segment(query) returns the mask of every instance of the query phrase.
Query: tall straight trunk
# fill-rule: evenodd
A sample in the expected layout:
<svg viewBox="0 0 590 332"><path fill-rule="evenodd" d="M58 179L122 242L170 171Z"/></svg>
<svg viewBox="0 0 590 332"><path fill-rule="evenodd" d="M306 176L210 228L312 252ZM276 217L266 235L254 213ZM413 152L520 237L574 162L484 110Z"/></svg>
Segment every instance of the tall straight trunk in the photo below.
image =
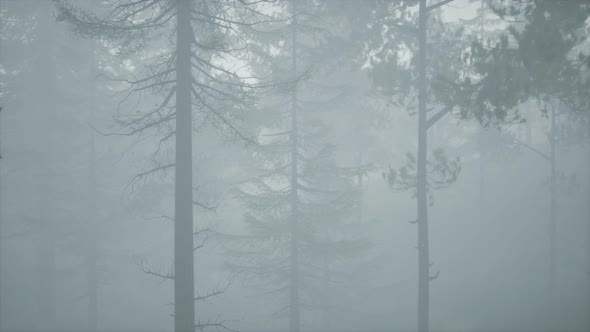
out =
<svg viewBox="0 0 590 332"><path fill-rule="evenodd" d="M53 134L57 108L56 103L56 79L53 49L54 42L53 29L53 19L51 15L52 1L43 1L39 9L38 43L39 47L37 62L38 83L36 87L40 97L36 104L36 109L38 120L38 130L40 142L38 184L39 215L36 234L37 253L38 301L37 299L38 311L37 322L39 330L54 330L56 321L56 292L55 288L56 276L55 248L56 244L56 226L54 188L55 190L55 163L56 159L54 155L56 141Z"/></svg>
<svg viewBox="0 0 590 332"><path fill-rule="evenodd" d="M97 266L98 259L97 238L97 199L96 158L95 135L93 130L89 130L89 154L88 158L89 164L88 170L89 186L89 193L88 197L89 201L88 211L87 246L86 258L88 303L87 308L87 331L92 332L97 331L98 323L98 293ZM89 76L90 82L89 115L89 122L93 123L96 104L96 88L94 81L96 74L96 66L95 53L96 49L94 40L92 41L90 52L90 67Z"/></svg>
<svg viewBox="0 0 590 332"><path fill-rule="evenodd" d="M480 203L479 212L480 222L484 221L486 208L485 207L485 199L484 195L485 189L485 181L484 177L485 171L484 149L485 149L484 141L486 132L484 131L488 129L482 127L480 130L479 139L478 141L479 145L480 158L479 159L479 197ZM485 28L485 0L480 0L480 14L481 18L480 23L480 42L483 46L484 42Z"/></svg>
<svg viewBox="0 0 590 332"><path fill-rule="evenodd" d="M176 0L177 12L177 35L176 45L177 49L176 66L176 113L175 200L174 259L174 296L175 314L174 319L176 332L192 332L194 328L194 271L193 248L193 209L192 186L193 182L192 171L192 149L191 92L192 77L190 60L191 54L191 43L190 0Z"/></svg>
<svg viewBox="0 0 590 332"><path fill-rule="evenodd" d="M550 283L550 291L552 298L555 294L556 264L556 176L556 144L555 121L556 113L559 108L559 101L554 100L550 111L550 191L550 216L549 231L550 253L550 275L549 279Z"/></svg>
<svg viewBox="0 0 590 332"><path fill-rule="evenodd" d="M298 178L298 116L297 75L297 0L292 0L293 11L292 28L292 71L293 83L291 113L291 177L290 181L291 189L291 195L290 199L291 213L290 232L291 230L290 247L290 265L289 288L289 332L300 332L300 307L299 290L301 278L300 274L299 257L299 235Z"/></svg>
<svg viewBox="0 0 590 332"><path fill-rule="evenodd" d="M590 111L588 114L588 145L588 162L587 169L589 170L588 177L588 208L589 208L588 212L587 237L586 235L587 245L586 251L587 255L587 276L586 274L587 282L587 312L590 312ZM588 315L588 319L587 326L589 332L590 330L590 315Z"/></svg>
<svg viewBox="0 0 590 332"><path fill-rule="evenodd" d="M418 332L427 332L429 329L429 256L428 223L427 188L426 160L427 156L427 142L426 105L427 101L426 97L426 25L427 21L426 0L420 0L419 7L419 32L418 69L419 70L418 85L418 141L417 164L417 213L418 237Z"/></svg>
<svg viewBox="0 0 590 332"><path fill-rule="evenodd" d="M2 165L2 157L1 159L2 146L1 141L2 129L1 112L0 114L0 332L2 332L4 327L3 314L3 277L2 279L3 273L3 235L2 231L3 223L3 196L2 173L3 168ZM0 110L1 111L1 105Z"/></svg>

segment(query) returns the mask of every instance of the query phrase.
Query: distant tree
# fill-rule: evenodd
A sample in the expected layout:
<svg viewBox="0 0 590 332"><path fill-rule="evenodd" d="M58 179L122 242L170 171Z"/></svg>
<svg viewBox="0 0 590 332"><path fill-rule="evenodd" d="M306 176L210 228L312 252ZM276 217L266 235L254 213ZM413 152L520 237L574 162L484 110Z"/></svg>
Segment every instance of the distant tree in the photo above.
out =
<svg viewBox="0 0 590 332"><path fill-rule="evenodd" d="M229 252L233 258L227 265L248 280L263 288L278 299L280 306L276 316L288 318L289 331L299 332L304 321L302 317L305 309L322 312L323 329L329 328L331 319L330 286L338 276L339 265L345 265L346 259L359 254L366 244L361 237L350 232L353 208L357 205L358 193L354 180L361 169L354 167L345 167L338 165L335 146L328 139L329 125L325 119L340 107L345 99L343 87L326 79L338 64L339 55L334 51L331 36L319 23L323 3L311 1L291 1L282 5L291 21L289 26L275 34L274 39L260 45L261 56L269 59L277 79L287 82L274 96L266 100L266 111L259 136L260 146L254 149L253 173L258 175L238 186L238 196L247 211L244 217L247 227L244 234L229 236ZM282 49L274 55L269 52L274 48Z"/></svg>
<svg viewBox="0 0 590 332"><path fill-rule="evenodd" d="M61 93L65 79L71 77L63 70L65 66L62 60L63 45L58 42L61 31L56 26L51 12L52 2L24 2L2 3L2 62L7 70L2 72L3 81L6 85L6 94L2 94L2 102L11 105L11 111L8 115L12 128L17 127L20 131L10 130L9 135L10 139L20 141L19 149L12 154L11 165L17 165L23 161L29 161L19 174L14 174L23 190L33 204L24 211L11 207L11 227L19 229L4 236L1 241L32 236L35 247L36 260L35 287L37 296L31 323L36 328L58 329L56 314L58 309L56 285L58 281L56 263L56 250L64 239L64 217L68 213L62 204L58 204L69 194L58 190L57 185L63 178L59 171L69 160L59 152L66 146L55 128L64 122L65 112L58 105L65 105L69 102ZM14 57L15 52L21 52L24 56ZM25 120L29 125L19 127ZM8 198L4 195L3 202Z"/></svg>
<svg viewBox="0 0 590 332"><path fill-rule="evenodd" d="M456 61L449 61L450 57L455 56L460 47L448 47L461 40L462 30L458 29L446 28L437 14L437 10L454 0L442 0L428 6L426 0L409 2L399 0L392 3L382 3L383 10L376 12L376 21L370 29L386 31L379 34L375 33L369 45L374 52L369 57L373 81L378 91L392 98L394 102L414 110L417 103L418 127L418 144L416 157L411 154L407 154L407 164L398 170L391 168L385 176L395 190L412 190L417 201L418 255L418 332L429 331L429 283L438 276L438 272L434 275L430 274L431 263L429 256L428 214L429 196L432 205L432 189L445 187L456 180L460 169L458 160L447 159L442 150L434 151L432 161L427 161L427 131L444 116L451 111L455 105L440 92L440 81L455 80L460 74L462 69ZM409 50L411 55L409 65L404 59L403 54ZM417 17L409 10L418 5ZM428 111L437 109L429 118ZM432 32L433 36L428 39L427 32ZM437 48L433 47L433 43L438 43Z"/></svg>
<svg viewBox="0 0 590 332"><path fill-rule="evenodd" d="M98 235L97 233L99 220L97 207L98 203L97 158L95 136L95 131L90 129L88 139L88 145L89 149L88 158L88 217L86 257L86 272L88 300L87 311L87 325L88 331L93 332L98 331L98 315L99 311L98 296L98 274L99 254ZM89 123L93 123L96 115L97 103L97 88L94 82L98 71L98 66L96 54L97 51L95 42L91 42L89 49L89 64L88 73L89 82L92 82L88 90L89 94L88 111L88 115Z"/></svg>
<svg viewBox="0 0 590 332"><path fill-rule="evenodd" d="M3 217L2 196L2 188L3 190L2 183L1 175L2 168L0 164L0 332L3 328L3 319L2 292L2 288L3 282L2 273L3 261L2 257L3 251L2 246L4 242L2 230ZM1 158L1 134L2 136L1 129L1 117L0 120L0 160ZM0 105L0 114L2 110L2 108Z"/></svg>
<svg viewBox="0 0 590 332"><path fill-rule="evenodd" d="M474 71L485 78L476 83L464 81L461 86L469 86L469 91L479 90L478 96L486 96L499 114L505 113L520 102L530 99L538 100L539 109L550 121L549 152L545 153L520 140L515 140L518 144L529 149L547 161L550 166L549 270L548 277L551 289L554 288L556 269L556 203L560 177L556 165L556 152L558 140L556 125L556 115L562 104L573 110L584 110L589 106L587 73L589 53L582 47L586 42L587 28L585 23L590 15L590 5L585 1L526 1L510 3L502 1L490 1L490 7L494 15L507 22L505 30L498 40L487 43L474 43L468 58L473 64ZM505 71L498 71L497 65L503 67ZM502 75L493 75L494 72L505 73ZM497 66L491 66L494 62Z"/></svg>

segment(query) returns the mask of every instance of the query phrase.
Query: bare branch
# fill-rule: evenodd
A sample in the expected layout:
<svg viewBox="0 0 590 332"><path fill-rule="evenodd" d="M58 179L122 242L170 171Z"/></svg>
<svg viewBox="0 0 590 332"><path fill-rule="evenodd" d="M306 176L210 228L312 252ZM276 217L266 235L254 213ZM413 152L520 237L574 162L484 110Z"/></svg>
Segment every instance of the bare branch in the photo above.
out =
<svg viewBox="0 0 590 332"><path fill-rule="evenodd" d="M205 229L201 229L193 232L193 237L199 238L198 237L202 234L204 234L205 235L200 244L194 247L193 246L193 251L196 251L204 247L209 237L208 235L211 230L212 229L206 228Z"/></svg>
<svg viewBox="0 0 590 332"><path fill-rule="evenodd" d="M237 128L224 116L221 113L211 106L202 98L200 96L192 85L191 89L195 98L199 100L215 117L223 122L233 132L243 140L248 143L256 145L258 144L251 138L246 136Z"/></svg>
<svg viewBox="0 0 590 332"><path fill-rule="evenodd" d="M215 212L217 208L217 206L213 206L207 205L204 203L200 202L196 200L193 200L193 204L199 207L212 212Z"/></svg>
<svg viewBox="0 0 590 332"><path fill-rule="evenodd" d="M446 114L452 109L452 106L446 106L443 108L434 115L428 119L427 118L426 126L428 130L430 128L436 123Z"/></svg>
<svg viewBox="0 0 590 332"><path fill-rule="evenodd" d="M176 278L175 277L172 271L170 271L166 273L157 272L148 267L146 263L142 260L140 260L137 264L140 269L145 273L149 275L155 276L161 278L165 280L173 280Z"/></svg>
<svg viewBox="0 0 590 332"><path fill-rule="evenodd" d="M228 282L224 287L215 291L209 293L205 295L197 295L194 299L194 301L201 301L205 302L208 300L207 299L220 295L224 294L225 292L229 287L231 283Z"/></svg>
<svg viewBox="0 0 590 332"><path fill-rule="evenodd" d="M171 164L161 165L156 167L138 174L133 177L127 186L132 186L133 189L134 184L138 182L143 180L146 177L158 172L164 172L170 168L174 167L176 163L169 163Z"/></svg>
<svg viewBox="0 0 590 332"><path fill-rule="evenodd" d="M216 322L212 322L208 321L204 323L200 322L194 325L195 330L199 331L203 331L208 328L212 328L221 329L232 332L237 332L239 331L230 328L225 325L228 321L226 320L221 320L223 321Z"/></svg>
<svg viewBox="0 0 590 332"><path fill-rule="evenodd" d="M428 13L447 4L452 2L456 0L443 0L436 4L426 7L426 12Z"/></svg>

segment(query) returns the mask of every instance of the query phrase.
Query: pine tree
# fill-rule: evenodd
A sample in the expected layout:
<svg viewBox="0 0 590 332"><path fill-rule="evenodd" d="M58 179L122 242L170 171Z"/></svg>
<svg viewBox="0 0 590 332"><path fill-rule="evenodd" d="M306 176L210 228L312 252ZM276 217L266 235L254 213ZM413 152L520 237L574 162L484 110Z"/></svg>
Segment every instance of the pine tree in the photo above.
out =
<svg viewBox="0 0 590 332"><path fill-rule="evenodd" d="M579 46L585 42L585 23L590 15L590 8L585 1L529 1L501 6L495 5L491 6L495 15L510 22L522 21L526 23L521 30L516 24L509 24L496 49L497 55L480 47L481 53L475 55L475 62L479 64L488 63L490 55L498 60L498 64L508 68L513 75L517 71L523 84L513 86L514 78L510 76L498 77L497 85L510 87L501 98L490 100L499 109L508 109L515 104L513 95L520 100L539 99L540 109L549 119L549 153L544 153L523 142L517 140L519 144L526 147L547 161L550 169L550 207L548 232L549 236L548 277L550 296L554 296L557 270L556 236L557 220L557 191L559 187L556 150L558 142L556 124L556 117L561 105L565 105L572 109L582 110L588 106L587 89L587 80L583 77L588 70L587 61L588 57ZM476 66L489 77L492 72L483 66ZM484 82L483 86L489 85Z"/></svg>
<svg viewBox="0 0 590 332"><path fill-rule="evenodd" d="M199 126L208 123L238 135L243 135L233 122L241 112L249 108L249 95L254 86L242 79L243 73L219 64L218 60L231 58L237 50L247 48L246 40L242 34L245 29L269 23L265 16L256 10L256 6L243 1L218 2L214 1L197 2L188 0L162 1L109 1L111 10L101 18L89 12L76 8L64 1L58 3L59 19L67 21L79 36L106 39L114 42L121 55L142 52L148 43L168 37L173 37L168 45L162 49L163 54L155 57L146 68L144 77L139 79L120 79L129 86L127 97L123 101L134 98L147 91L153 91L163 96L160 103L153 109L139 114L125 114L118 117L123 135L145 134L151 130L162 135L161 143L166 144L171 138L175 137L175 162L156 170L175 169L175 224L174 267L175 331L193 331L195 327L194 309L193 222L193 184L192 137L193 125Z"/></svg>
<svg viewBox="0 0 590 332"><path fill-rule="evenodd" d="M337 110L338 104L333 101L342 96L340 87L322 81L319 77L330 74L326 67L334 66L320 50L329 50L331 44L320 46L318 40L326 40L330 38L316 20L319 5L312 1L306 2L294 0L287 7L291 21L286 33L279 33L272 42L286 51L270 57L275 75L286 83L276 98L267 99L264 127L259 136L261 146L254 150L254 167L256 176L239 186L238 196L247 211L244 217L247 227L245 234L229 236L229 252L233 258L228 266L278 299L280 308L276 315L288 319L289 331L296 332L311 321L314 308L319 309L323 328L331 328L330 287L347 258L359 253L366 243L349 231L351 220L350 215L358 197L354 179L359 173L357 167L340 167L335 157L335 148L327 138L329 128L324 119L328 112ZM268 50L273 44L262 44L261 49ZM304 309L312 309L310 316L304 316Z"/></svg>
<svg viewBox="0 0 590 332"><path fill-rule="evenodd" d="M384 36L376 40L374 49L379 49L372 62L372 77L381 92L398 100L407 105L417 104L418 128L418 144L416 158L411 154L407 155L407 165L397 170L391 168L386 176L391 186L397 190L412 190L417 202L418 249L418 331L429 331L429 322L430 282L438 276L438 272L434 275L429 274L431 265L429 247L428 216L429 197L432 205L432 189L445 187L456 180L460 169L459 161L447 158L441 150L435 150L431 161L427 161L427 134L429 129L455 106L438 91L430 75L432 66L442 73L435 73L439 80L452 80L458 75L454 67L448 67L454 62L445 61L452 53L447 49L429 47L431 43L452 40L458 40L461 35L461 30L447 32L442 26L440 18L436 16L436 10L454 0L444 0L428 6L426 0L421 0L416 3L397 2L385 4L385 10L378 19L387 30ZM401 52L408 47L413 55L409 69L400 63ZM433 32L437 35L432 40L427 39L431 23L439 27ZM418 5L418 16L414 18L408 8ZM434 115L428 116L428 111L437 108L427 105L433 103L440 105ZM410 89L400 82L412 82L415 89ZM397 79L391 85L391 75L395 75ZM382 28L376 23L376 29ZM437 52L430 56L429 52Z"/></svg>

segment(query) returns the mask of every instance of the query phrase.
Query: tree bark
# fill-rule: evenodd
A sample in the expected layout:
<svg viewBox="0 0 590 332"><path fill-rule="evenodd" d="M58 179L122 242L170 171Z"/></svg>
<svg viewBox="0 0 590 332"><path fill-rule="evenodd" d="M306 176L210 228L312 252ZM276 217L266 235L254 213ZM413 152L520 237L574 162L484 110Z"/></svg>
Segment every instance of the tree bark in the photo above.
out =
<svg viewBox="0 0 590 332"><path fill-rule="evenodd" d="M297 0L292 0L293 11L292 28L292 69L293 85L291 105L291 180L290 178L291 192L290 202L291 208L291 217L290 262L289 297L289 332L300 332L300 301L299 296L301 276L300 277L299 254L299 234L298 179L298 125L297 106L298 102L297 85Z"/></svg>
<svg viewBox="0 0 590 332"><path fill-rule="evenodd" d="M87 328L89 332L93 332L97 331L98 325L98 291L97 268L98 259L97 238L97 202L96 155L95 139L94 130L89 130L89 166L88 170L89 182L89 195L87 241L87 251L86 255L88 299L87 314ZM89 73L90 85L89 114L88 114L90 123L93 123L96 104L96 88L94 81L96 75L95 42L91 40L90 55L90 69Z"/></svg>
<svg viewBox="0 0 590 332"><path fill-rule="evenodd" d="M559 101L554 100L550 112L550 216L549 231L550 253L550 289L552 300L555 294L556 262L556 176L556 148L555 117L559 107Z"/></svg>
<svg viewBox="0 0 590 332"><path fill-rule="evenodd" d="M418 332L426 332L429 330L429 260L428 225L427 187L426 160L427 155L426 96L426 25L427 19L426 4L426 0L420 0L419 7L419 32L418 67L419 72L418 83L418 91L419 97L418 104L418 141L417 164L417 213L418 237Z"/></svg>
<svg viewBox="0 0 590 332"><path fill-rule="evenodd" d="M4 245L3 236L3 212L3 196L2 173L3 169L2 164L3 161L1 157L2 147L1 140L2 129L1 112L0 114L0 332L2 332L4 327L3 314L3 267L3 243ZM0 105L0 111L3 109ZM1 62L1 56L0 59Z"/></svg>
<svg viewBox="0 0 590 332"><path fill-rule="evenodd" d="M485 135L487 128L480 128L479 135L479 141L478 139L480 156L479 159L479 170L478 174L479 178L479 202L480 200L479 208L479 212L480 222L483 222L486 216L487 208L485 198L485 161L484 157L485 151L485 144L484 140L486 139Z"/></svg>
<svg viewBox="0 0 590 332"><path fill-rule="evenodd" d="M192 332L194 328L194 278L193 239L192 154L191 88L192 80L191 65L190 61L191 55L191 39L190 4L189 0L176 0L177 12L177 35L176 45L177 49L176 68L176 115L175 196L174 265L175 278L174 283L175 314L174 319L176 332Z"/></svg>
<svg viewBox="0 0 590 332"><path fill-rule="evenodd" d="M587 254L587 269L586 273L587 283L587 312L590 312L590 111L587 115L588 117L588 132L587 130L588 138L588 164L587 166L589 171L588 176L588 209L589 207L588 213L587 236L586 234L587 246L586 252ZM587 323L588 331L590 331L590 315L588 315L588 321Z"/></svg>

